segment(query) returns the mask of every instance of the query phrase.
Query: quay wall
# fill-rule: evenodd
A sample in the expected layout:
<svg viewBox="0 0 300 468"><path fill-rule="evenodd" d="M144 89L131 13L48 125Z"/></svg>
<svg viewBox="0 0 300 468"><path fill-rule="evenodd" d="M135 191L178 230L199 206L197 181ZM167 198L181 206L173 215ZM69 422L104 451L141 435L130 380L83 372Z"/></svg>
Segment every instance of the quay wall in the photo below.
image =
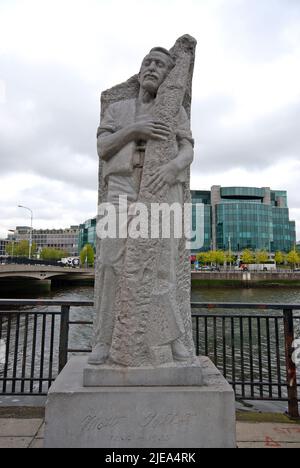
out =
<svg viewBox="0 0 300 468"><path fill-rule="evenodd" d="M300 272L192 272L192 286L195 287L227 287L225 286L234 287L238 286L247 287L276 287L280 286L285 287L300 287Z"/></svg>

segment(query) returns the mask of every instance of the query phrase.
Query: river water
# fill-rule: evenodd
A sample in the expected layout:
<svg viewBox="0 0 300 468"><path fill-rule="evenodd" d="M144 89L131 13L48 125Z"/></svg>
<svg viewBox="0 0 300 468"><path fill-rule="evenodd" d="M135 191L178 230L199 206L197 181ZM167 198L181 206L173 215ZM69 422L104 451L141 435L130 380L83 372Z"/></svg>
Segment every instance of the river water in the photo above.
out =
<svg viewBox="0 0 300 468"><path fill-rule="evenodd" d="M225 288L220 287L216 288L206 288L194 289L192 292L192 302L231 302L284 303L300 303L300 288L285 287L243 288L238 287ZM7 298L24 299L28 298L35 299L79 300L93 300L93 286L86 285L82 286L74 286L52 287L52 289L45 288L36 283L34 288L28 286L21 290L9 290L0 284L0 298Z"/></svg>
<svg viewBox="0 0 300 468"><path fill-rule="evenodd" d="M196 289L192 291L192 302L227 302L272 303L285 303L300 304L300 288L259 288L251 289L239 288L214 288ZM0 290L0 297L5 298L13 297L14 298L49 299L79 301L84 300L93 301L93 286L86 285L78 286L53 287L51 291L38 288L33 288L13 293L4 289ZM90 348L92 337L92 327L87 325L83 326L74 325L70 327L70 339L69 348L84 349ZM94 312L92 308L82 308L73 308L71 314L71 320L83 320L92 321ZM264 410L285 409L287 403L277 403L263 402L257 407ZM46 307L35 308L32 310L53 310ZM300 321L297 322L296 332L300 334ZM276 382L276 365L274 365L273 376ZM37 350L36 362L39 362L40 354ZM58 336L55 340L55 348L58 349ZM222 334L222 330L218 328L218 339ZM257 361L254 358L254 373ZM40 342L38 337L37 346L39 350ZM47 339L46 341L46 355L48 350ZM34 384L34 389L38 389L38 384ZM238 362L237 365L237 372L240 371ZM262 312L253 311L254 315ZM228 330L229 340L230 342L230 330ZM21 358L18 365L22 366ZM203 335L200 335L200 341L201 342ZM3 370L0 369L0 378ZM200 343L202 351L204 346ZM221 312L226 314L226 309ZM209 333L213 330L209 327ZM30 332L32 332L33 325L31 327ZM222 350L218 349L221 355ZM56 358L54 364L57 365ZM19 340L22 341L22 335ZM40 327L38 324L38 332Z"/></svg>

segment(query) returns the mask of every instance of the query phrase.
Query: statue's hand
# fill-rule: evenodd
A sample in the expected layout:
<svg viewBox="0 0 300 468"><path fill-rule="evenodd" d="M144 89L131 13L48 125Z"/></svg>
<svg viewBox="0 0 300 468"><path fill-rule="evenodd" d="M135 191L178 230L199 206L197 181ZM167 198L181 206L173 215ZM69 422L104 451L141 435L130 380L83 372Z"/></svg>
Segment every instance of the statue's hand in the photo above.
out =
<svg viewBox="0 0 300 468"><path fill-rule="evenodd" d="M167 125L152 118L144 116L142 116L132 125L132 130L135 140L143 140L148 141L149 139L162 140L167 140L170 133L170 129Z"/></svg>
<svg viewBox="0 0 300 468"><path fill-rule="evenodd" d="M147 187L150 192L155 193L160 190L166 185L171 186L175 184L178 176L178 171L175 165L171 162L156 169L150 179Z"/></svg>

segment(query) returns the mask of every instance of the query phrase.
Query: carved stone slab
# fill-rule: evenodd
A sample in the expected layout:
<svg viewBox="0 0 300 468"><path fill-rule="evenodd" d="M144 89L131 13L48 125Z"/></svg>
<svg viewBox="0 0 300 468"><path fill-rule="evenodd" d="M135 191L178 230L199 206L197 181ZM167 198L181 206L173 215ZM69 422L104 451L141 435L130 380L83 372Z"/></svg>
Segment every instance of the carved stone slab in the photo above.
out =
<svg viewBox="0 0 300 468"><path fill-rule="evenodd" d="M184 386L106 387L88 388L82 386L82 374L87 360L84 356L70 361L50 390L46 409L45 448L200 448L236 448L235 409L234 391L208 358L200 358L205 386Z"/></svg>
<svg viewBox="0 0 300 468"><path fill-rule="evenodd" d="M169 364L171 363L156 367L145 367L131 368L105 365L99 366L87 366L84 370L84 378L83 382L85 387L116 386L127 387L134 386L198 386L203 385L203 377L199 359L195 359L195 362L189 364L185 362L184 364L179 363Z"/></svg>

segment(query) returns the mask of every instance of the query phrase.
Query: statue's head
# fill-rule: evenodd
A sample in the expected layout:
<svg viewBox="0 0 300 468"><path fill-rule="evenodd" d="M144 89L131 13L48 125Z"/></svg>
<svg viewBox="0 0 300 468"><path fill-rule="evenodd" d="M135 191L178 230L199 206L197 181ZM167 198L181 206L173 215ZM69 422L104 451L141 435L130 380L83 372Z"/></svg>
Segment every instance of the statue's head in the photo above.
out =
<svg viewBox="0 0 300 468"><path fill-rule="evenodd" d="M154 47L150 52L144 59L142 63L141 69L139 75L139 80L141 87L152 94L156 94L160 86L164 81L171 70L175 65L174 60L168 50L160 47Z"/></svg>

